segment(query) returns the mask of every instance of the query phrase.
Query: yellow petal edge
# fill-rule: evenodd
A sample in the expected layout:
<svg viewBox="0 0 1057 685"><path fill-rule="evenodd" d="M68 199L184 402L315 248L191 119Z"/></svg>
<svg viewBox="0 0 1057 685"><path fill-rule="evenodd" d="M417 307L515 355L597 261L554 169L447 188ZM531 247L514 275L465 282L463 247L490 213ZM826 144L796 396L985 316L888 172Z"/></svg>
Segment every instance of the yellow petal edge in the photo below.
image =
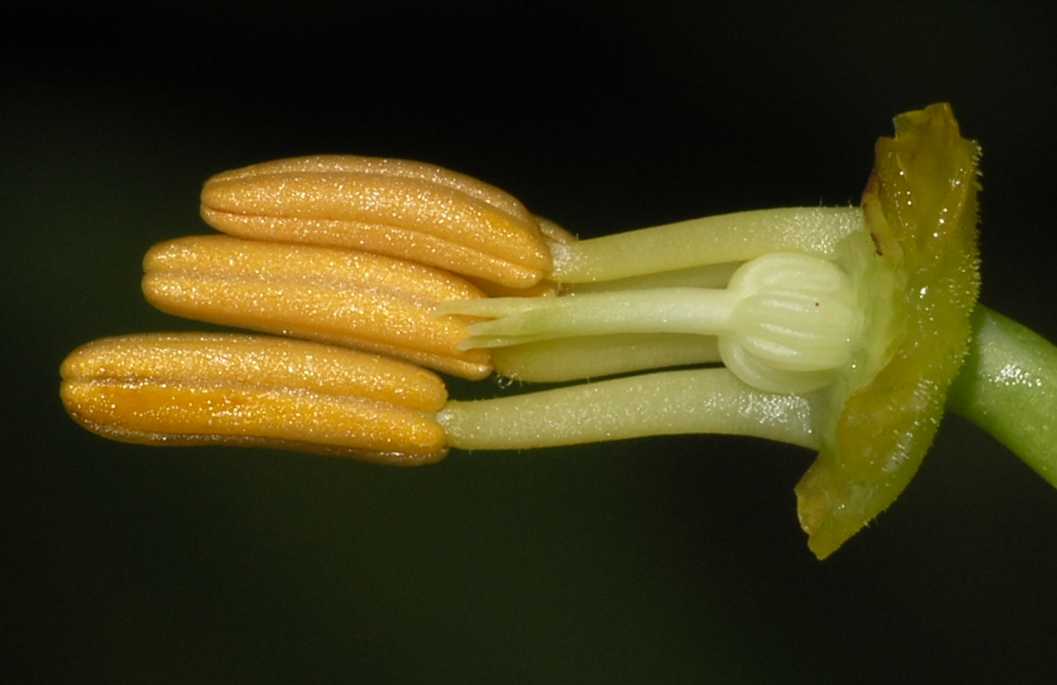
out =
<svg viewBox="0 0 1057 685"><path fill-rule="evenodd" d="M828 556L894 501L915 475L941 421L947 390L966 357L970 335L969 318L978 296L977 201L979 145L961 137L957 123L948 104L938 104L894 118L895 137L878 139L875 150L875 167L863 195L863 211L880 270L894 278L898 288L889 314L898 332L891 341L877 340L870 344L882 349L887 363L860 387L849 386L844 392L847 401L829 406L842 406L834 425L822 431L822 451L796 488L800 523L809 537L809 547L820 559Z"/></svg>

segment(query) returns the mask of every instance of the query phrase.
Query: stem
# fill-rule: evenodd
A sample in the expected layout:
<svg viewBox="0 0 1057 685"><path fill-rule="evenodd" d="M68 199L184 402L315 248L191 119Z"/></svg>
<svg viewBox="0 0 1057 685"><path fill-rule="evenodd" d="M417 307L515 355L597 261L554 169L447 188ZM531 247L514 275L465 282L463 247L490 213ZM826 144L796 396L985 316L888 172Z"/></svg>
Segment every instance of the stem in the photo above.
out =
<svg viewBox="0 0 1057 685"><path fill-rule="evenodd" d="M951 389L948 399L948 408L983 428L1011 450L1050 484L1057 487L1057 347L1024 326L983 306L977 306L972 319L974 331L970 355Z"/></svg>
<svg viewBox="0 0 1057 685"><path fill-rule="evenodd" d="M773 252L801 252L825 258L835 258L838 243L848 235L863 230L863 214L859 207L835 208L784 208L743 212L707 217L566 244L552 243L553 267L551 279L564 283L580 283L605 281L725 262L749 260Z"/></svg>
<svg viewBox="0 0 1057 685"><path fill-rule="evenodd" d="M818 440L812 427L812 407L808 400L801 396L770 394L750 388L725 369L705 369L647 374L498 399L467 402L451 401L436 417L447 433L450 446L463 449L526 449L670 434L707 433L753 436L816 449Z"/></svg>

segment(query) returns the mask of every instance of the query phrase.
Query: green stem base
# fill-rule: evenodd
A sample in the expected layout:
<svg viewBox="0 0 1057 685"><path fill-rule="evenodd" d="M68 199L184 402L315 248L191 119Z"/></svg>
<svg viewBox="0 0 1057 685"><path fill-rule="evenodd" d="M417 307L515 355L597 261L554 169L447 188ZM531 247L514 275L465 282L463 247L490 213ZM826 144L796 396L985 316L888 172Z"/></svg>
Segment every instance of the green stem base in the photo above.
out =
<svg viewBox="0 0 1057 685"><path fill-rule="evenodd" d="M973 338L970 354L949 394L948 409L970 420L991 434L1053 486L1057 488L1057 347L1024 326L983 306L978 306L973 315Z"/></svg>

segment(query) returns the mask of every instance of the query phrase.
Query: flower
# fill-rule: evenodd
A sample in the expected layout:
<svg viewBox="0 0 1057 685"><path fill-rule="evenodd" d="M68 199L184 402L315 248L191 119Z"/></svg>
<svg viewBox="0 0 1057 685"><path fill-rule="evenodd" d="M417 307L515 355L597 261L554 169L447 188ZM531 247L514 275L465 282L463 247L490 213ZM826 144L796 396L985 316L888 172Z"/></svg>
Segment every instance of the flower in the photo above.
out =
<svg viewBox="0 0 1057 685"><path fill-rule="evenodd" d="M267 163L217 175L205 184L201 211L209 224L242 238L202 237L177 240L154 248L145 261L144 293L160 308L183 316L356 347L474 379L488 374L491 354L498 372L527 381L572 380L692 364L709 368L657 372L472 403L433 398L428 407L359 397L363 389L352 390L351 437L343 436L340 416L326 413L334 393L318 391L334 371L285 371L268 361L251 383L227 366L244 368L258 357L245 349L277 343L194 339L174 353L172 339L135 338L92 345L67 360L62 394L74 419L108 437L147 443L200 442L294 446L359 453L379 462L425 463L442 457L446 449L520 449L671 433L731 433L784 441L820 451L797 488L799 518L816 556L827 557L895 499L914 475L938 427L949 387L967 353L972 313L979 287L976 245L977 145L962 138L948 105L937 105L895 117L896 137L878 140L876 166L859 207L775 209L712 217L579 242L493 187L427 164L355 157L313 157ZM349 367L368 374L383 373L381 357L355 357ZM485 292L450 271L486 284ZM307 390L295 379L301 374L316 385Z"/></svg>

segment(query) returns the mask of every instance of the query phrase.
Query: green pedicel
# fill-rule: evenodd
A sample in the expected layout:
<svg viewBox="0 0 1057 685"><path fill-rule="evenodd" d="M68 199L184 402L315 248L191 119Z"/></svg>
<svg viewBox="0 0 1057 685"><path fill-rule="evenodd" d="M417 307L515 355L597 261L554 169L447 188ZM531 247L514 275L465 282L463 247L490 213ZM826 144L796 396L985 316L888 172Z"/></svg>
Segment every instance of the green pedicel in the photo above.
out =
<svg viewBox="0 0 1057 685"><path fill-rule="evenodd" d="M1052 486L1057 487L1057 347L1024 326L985 307L979 305L973 315L973 339L969 355L950 393L947 408L981 426L1017 455Z"/></svg>

